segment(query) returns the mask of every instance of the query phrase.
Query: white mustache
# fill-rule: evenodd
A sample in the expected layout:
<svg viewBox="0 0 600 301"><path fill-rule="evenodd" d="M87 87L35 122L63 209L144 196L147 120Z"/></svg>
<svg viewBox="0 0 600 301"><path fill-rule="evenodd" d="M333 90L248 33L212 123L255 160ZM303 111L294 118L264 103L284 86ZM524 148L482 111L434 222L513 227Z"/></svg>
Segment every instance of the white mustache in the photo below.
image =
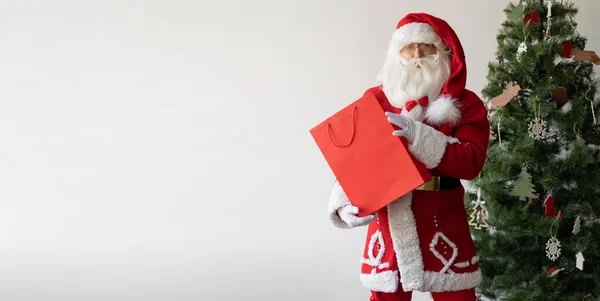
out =
<svg viewBox="0 0 600 301"><path fill-rule="evenodd" d="M417 67L425 68L429 70L431 70L437 66L438 60L438 56L434 55L420 58L416 58L403 62L404 65L407 66L416 68Z"/></svg>

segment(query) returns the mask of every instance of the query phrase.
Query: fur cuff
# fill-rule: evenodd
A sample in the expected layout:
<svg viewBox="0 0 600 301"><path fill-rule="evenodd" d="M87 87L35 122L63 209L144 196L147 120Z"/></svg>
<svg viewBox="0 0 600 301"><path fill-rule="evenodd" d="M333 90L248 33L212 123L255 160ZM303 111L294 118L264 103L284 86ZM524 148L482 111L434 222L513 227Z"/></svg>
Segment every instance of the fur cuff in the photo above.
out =
<svg viewBox="0 0 600 301"><path fill-rule="evenodd" d="M398 271L384 271L386 272L367 274L360 274L360 281L363 286L373 291L389 293L393 293L397 291L399 282Z"/></svg>
<svg viewBox="0 0 600 301"><path fill-rule="evenodd" d="M334 225L339 228L346 229L352 228L348 224L341 219L337 212L338 209L347 205L351 205L351 204L348 198L337 180L336 180L332 191L330 197L328 205L328 210L329 218Z"/></svg>
<svg viewBox="0 0 600 301"><path fill-rule="evenodd" d="M420 122L415 122L415 128L414 139L409 145L410 152L429 169L435 168L440 162L445 152L447 143L451 142L449 137L429 126Z"/></svg>

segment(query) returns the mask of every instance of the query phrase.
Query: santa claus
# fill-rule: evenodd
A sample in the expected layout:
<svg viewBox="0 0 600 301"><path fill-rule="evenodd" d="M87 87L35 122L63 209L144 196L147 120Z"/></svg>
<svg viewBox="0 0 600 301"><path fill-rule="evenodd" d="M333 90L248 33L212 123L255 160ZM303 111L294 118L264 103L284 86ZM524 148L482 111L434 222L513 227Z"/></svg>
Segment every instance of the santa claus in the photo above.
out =
<svg viewBox="0 0 600 301"><path fill-rule="evenodd" d="M390 42L385 62L377 78L381 84L368 90L376 96L395 130L390 135L407 138L410 154L425 165L433 176L431 181L394 201L371 216L357 217L358 210L350 201L337 181L331 194L328 208L331 221L339 228L350 228L369 225L362 261L360 280L365 287L371 290L371 300L384 301L411 301L412 291L430 292L434 300L476 300L475 289L481 280L478 258L470 233L464 199L464 190L460 179L470 180L476 177L482 168L486 158L490 127L485 106L478 96L465 88L467 75L464 52L456 32L443 20L425 13L414 13L400 20Z"/></svg>

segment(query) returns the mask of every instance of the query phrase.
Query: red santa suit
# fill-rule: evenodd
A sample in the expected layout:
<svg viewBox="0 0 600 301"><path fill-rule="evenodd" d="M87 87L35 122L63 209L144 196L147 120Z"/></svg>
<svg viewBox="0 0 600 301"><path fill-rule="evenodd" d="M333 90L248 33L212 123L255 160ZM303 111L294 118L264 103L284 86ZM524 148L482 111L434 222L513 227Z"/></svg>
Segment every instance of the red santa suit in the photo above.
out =
<svg viewBox="0 0 600 301"><path fill-rule="evenodd" d="M432 39L431 35L438 35L451 50L451 72L437 99L431 100L424 110L424 118L415 129L415 138L409 145L410 154L427 166L432 176L439 176L441 186L439 190L414 190L379 210L377 219L369 224L362 262L360 281L367 288L374 292L390 293L399 291L400 286L403 291L440 292L451 292L471 289L477 286L481 280L478 258L470 232L467 213L464 204L464 189L460 184L460 179L470 180L476 177L482 168L486 158L490 127L485 106L478 96L465 88L467 75L463 49L457 35L445 21L426 14L409 14L399 22L394 39L406 39L405 44L417 42L427 42ZM392 106L380 85L366 91L374 94L385 111L404 113L405 109ZM348 203L341 198L331 198L329 205L330 217L335 225L342 228L348 228L335 211Z"/></svg>

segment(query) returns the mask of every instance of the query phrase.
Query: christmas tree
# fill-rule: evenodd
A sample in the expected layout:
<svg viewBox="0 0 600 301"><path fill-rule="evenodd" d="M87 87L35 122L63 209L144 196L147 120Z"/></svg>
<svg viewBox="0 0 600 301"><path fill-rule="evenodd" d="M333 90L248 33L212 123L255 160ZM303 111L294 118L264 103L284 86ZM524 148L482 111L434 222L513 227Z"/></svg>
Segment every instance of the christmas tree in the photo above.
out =
<svg viewBox="0 0 600 301"><path fill-rule="evenodd" d="M465 204L470 208L484 201L489 228L472 228L484 281L477 289L480 294L494 300L540 301L545 300L598 300L600 294L600 231L600 119L599 100L595 98L598 87L593 68L600 60L594 52L585 48L587 40L577 32L576 15L579 9L570 1L524 0L508 4L505 10L507 18L502 24L497 36L497 59L489 63L488 83L481 92L489 109L489 117L493 133L490 142L487 161L480 175L472 181L472 188L465 198ZM481 190L480 201L474 192ZM555 206L546 210L545 206Z"/></svg>

